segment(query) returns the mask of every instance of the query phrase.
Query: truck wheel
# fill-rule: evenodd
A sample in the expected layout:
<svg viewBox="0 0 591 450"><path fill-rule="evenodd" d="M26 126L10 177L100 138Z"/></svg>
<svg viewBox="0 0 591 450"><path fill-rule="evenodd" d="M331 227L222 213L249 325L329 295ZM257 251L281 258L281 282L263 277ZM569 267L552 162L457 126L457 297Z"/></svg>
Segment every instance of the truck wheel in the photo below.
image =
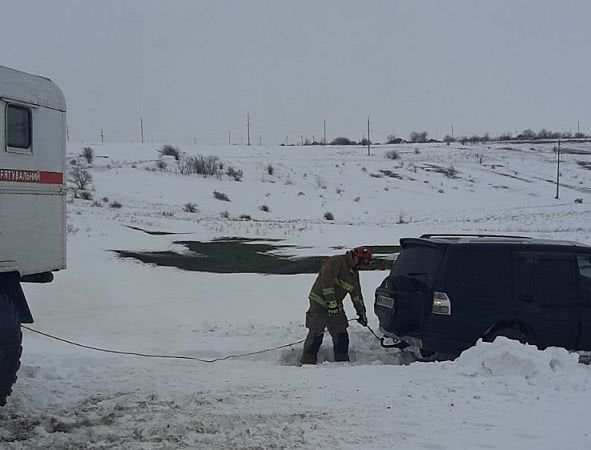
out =
<svg viewBox="0 0 591 450"><path fill-rule="evenodd" d="M531 340L525 333L518 329L512 328L506 328L494 331L485 337L484 341L488 342L492 342L498 337L505 337L509 339L518 341L523 344L529 343L530 344L534 344Z"/></svg>
<svg viewBox="0 0 591 450"><path fill-rule="evenodd" d="M12 385L16 382L17 376L17 372L20 366L20 359L22 351L22 336L19 317L13 301L6 293L0 291L0 406L6 405L6 398L12 393Z"/></svg>

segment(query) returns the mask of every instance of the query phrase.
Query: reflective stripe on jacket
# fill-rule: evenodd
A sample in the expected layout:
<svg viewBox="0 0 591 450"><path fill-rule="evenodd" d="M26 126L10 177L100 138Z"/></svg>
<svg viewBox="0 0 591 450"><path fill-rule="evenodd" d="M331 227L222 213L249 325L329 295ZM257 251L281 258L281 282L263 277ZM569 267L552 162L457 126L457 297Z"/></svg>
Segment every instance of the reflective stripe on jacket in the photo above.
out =
<svg viewBox="0 0 591 450"><path fill-rule="evenodd" d="M353 268L353 259L351 253L330 257L322 266L309 295L309 299L327 308L329 302L336 301L341 309L343 300L348 293L351 297L352 301L357 313L364 313L365 309L360 284L358 271Z"/></svg>

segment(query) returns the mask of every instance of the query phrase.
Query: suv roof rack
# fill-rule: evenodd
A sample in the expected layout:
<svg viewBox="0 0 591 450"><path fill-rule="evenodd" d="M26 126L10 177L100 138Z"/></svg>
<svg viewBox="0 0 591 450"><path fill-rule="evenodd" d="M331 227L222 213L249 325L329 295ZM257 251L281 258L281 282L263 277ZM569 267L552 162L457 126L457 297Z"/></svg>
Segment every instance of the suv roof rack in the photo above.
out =
<svg viewBox="0 0 591 450"><path fill-rule="evenodd" d="M434 237L476 237L480 238L491 237L499 238L520 239L531 239L530 237L524 236L505 235L487 234L455 234L445 233L443 234L424 234L419 237L421 238L428 239Z"/></svg>

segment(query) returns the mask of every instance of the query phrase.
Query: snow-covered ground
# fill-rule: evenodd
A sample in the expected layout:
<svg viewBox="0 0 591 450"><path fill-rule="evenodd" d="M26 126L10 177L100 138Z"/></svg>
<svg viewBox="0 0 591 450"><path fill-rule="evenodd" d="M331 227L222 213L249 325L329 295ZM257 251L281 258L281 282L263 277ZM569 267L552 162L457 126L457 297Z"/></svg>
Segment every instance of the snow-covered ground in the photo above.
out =
<svg viewBox="0 0 591 450"><path fill-rule="evenodd" d="M133 144L93 145L97 157L90 170L93 176L93 200L71 199L68 208L68 268L50 285L25 285L37 329L85 344L120 350L210 358L259 350L300 340L305 336L304 315L313 275L214 274L147 265L131 259L119 259L112 250L186 252L174 241L206 241L221 237L280 239L292 255L334 255L336 246L395 245L399 239L429 232L518 234L591 243L591 143L564 143L560 198L555 200L556 157L550 144L495 144L471 146L431 144L374 147L371 157L362 147L293 147L199 146L181 148L188 154L216 155L228 166L244 171L242 181L179 175L170 157L165 170L156 169L157 146ZM577 363L577 356L559 348L541 351L503 339L468 350L452 363L420 363L396 350L384 350L368 331L351 323L351 364L331 362L330 338L325 339L318 367L297 367L301 346L217 363L118 356L77 348L25 331L23 363L14 392L0 414L0 447L8 449L49 448L114 448L137 449L211 448L341 448L468 449L475 448L578 449L591 447L588 420L591 413L591 368ZM386 273L374 270L360 275L373 329L378 323L372 312L373 292ZM68 161L79 155L82 146L70 145ZM229 203L213 198L213 190L228 194ZM196 203L196 213L182 211L184 203ZM138 229L184 234L150 235ZM123 204L119 209L108 206L113 200ZM334 214L334 221L323 219L326 212ZM394 149L400 159L385 157Z"/></svg>

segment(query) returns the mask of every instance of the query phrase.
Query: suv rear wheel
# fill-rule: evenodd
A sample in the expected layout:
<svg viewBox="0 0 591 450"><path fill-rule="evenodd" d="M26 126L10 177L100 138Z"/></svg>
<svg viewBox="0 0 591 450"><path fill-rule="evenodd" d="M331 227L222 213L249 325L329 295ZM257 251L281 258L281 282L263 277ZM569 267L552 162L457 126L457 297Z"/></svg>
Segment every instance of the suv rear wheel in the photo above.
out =
<svg viewBox="0 0 591 450"><path fill-rule="evenodd" d="M523 344L530 343L528 344L533 344L533 340L525 333L521 329L515 328L504 328L495 330L485 336L484 341L488 342L492 342L498 337L505 337L509 339L518 341Z"/></svg>
<svg viewBox="0 0 591 450"><path fill-rule="evenodd" d="M6 405L6 398L12 393L12 385L16 382L17 376L17 372L20 366L20 359L22 351L22 336L19 317L13 300L4 292L0 292L0 406Z"/></svg>

